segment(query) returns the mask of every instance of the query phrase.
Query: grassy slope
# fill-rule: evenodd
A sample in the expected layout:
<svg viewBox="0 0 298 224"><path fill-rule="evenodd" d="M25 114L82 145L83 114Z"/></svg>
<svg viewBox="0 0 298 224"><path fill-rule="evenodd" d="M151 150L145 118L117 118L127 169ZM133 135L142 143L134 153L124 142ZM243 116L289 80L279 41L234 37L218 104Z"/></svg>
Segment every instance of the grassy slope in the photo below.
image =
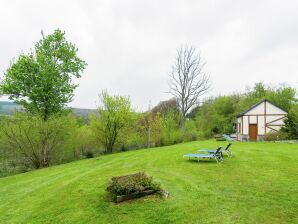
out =
<svg viewBox="0 0 298 224"><path fill-rule="evenodd" d="M219 143L211 141L194 142L172 146L114 154L58 166L0 179L0 223L145 223L287 223L297 223L298 199L297 189L298 151L297 145L270 143L236 143L232 146L233 158L226 158L224 164L220 165L210 161L200 163L183 160L182 155L189 152L194 152L199 148L213 148ZM117 205L109 202L105 189L106 183L112 176L132 173L138 171L144 171L154 176L171 195L170 199L164 200L154 196L148 197L132 202L127 202Z"/></svg>

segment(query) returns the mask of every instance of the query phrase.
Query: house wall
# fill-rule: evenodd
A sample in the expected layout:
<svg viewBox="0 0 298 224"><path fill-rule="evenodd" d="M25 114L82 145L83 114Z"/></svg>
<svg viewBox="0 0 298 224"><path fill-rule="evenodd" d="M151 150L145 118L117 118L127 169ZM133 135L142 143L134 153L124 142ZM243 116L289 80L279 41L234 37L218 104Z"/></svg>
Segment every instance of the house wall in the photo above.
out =
<svg viewBox="0 0 298 224"><path fill-rule="evenodd" d="M248 133L248 117L247 116L243 116L243 133L241 134L247 135Z"/></svg>
<svg viewBox="0 0 298 224"><path fill-rule="evenodd" d="M249 124L257 124L258 122L258 116L256 116L253 115L248 117L249 119Z"/></svg>
<svg viewBox="0 0 298 224"><path fill-rule="evenodd" d="M264 114L265 110L265 104L264 102L262 103L256 107L247 112L245 115L253 115L260 114Z"/></svg>
<svg viewBox="0 0 298 224"><path fill-rule="evenodd" d="M270 103L266 102L266 106L267 114L288 114L286 113L282 110L274 105Z"/></svg>
<svg viewBox="0 0 298 224"><path fill-rule="evenodd" d="M258 116L258 135L265 135L265 116Z"/></svg>
<svg viewBox="0 0 298 224"><path fill-rule="evenodd" d="M271 131L279 131L284 124L284 121L285 115L268 115L266 118L267 125L266 126L266 133L270 132Z"/></svg>

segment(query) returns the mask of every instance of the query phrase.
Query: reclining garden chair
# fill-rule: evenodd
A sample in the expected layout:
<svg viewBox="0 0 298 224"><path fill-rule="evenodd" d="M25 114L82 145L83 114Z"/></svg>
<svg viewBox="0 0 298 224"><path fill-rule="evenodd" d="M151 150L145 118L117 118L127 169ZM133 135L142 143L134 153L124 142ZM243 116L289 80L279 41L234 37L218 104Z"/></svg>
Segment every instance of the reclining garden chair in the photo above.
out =
<svg viewBox="0 0 298 224"><path fill-rule="evenodd" d="M223 162L223 160L221 150L222 147L218 147L218 148L214 153L204 154L186 154L182 157L188 157L189 159L192 158L196 158L198 161L198 163L200 158L201 158L205 159L203 158L215 159L217 163L219 162Z"/></svg>
<svg viewBox="0 0 298 224"><path fill-rule="evenodd" d="M223 153L221 152L226 152L229 157L233 156L232 155L231 150L230 152L230 148L232 144L233 143L229 143L224 150L220 150L221 155ZM201 149L197 151L200 152L207 152L211 154L212 154L216 152L216 150L206 149Z"/></svg>

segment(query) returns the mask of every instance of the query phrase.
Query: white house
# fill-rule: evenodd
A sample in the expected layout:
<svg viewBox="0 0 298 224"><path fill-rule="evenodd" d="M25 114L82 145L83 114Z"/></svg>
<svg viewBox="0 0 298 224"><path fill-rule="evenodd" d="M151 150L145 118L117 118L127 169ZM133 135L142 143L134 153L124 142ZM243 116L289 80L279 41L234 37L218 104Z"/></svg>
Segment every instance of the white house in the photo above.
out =
<svg viewBox="0 0 298 224"><path fill-rule="evenodd" d="M262 140L266 134L266 133L271 132L275 132L279 130L284 124L284 119L288 113L266 99L252 106L240 114L238 116L236 120L236 129L237 139L241 141L255 141Z"/></svg>

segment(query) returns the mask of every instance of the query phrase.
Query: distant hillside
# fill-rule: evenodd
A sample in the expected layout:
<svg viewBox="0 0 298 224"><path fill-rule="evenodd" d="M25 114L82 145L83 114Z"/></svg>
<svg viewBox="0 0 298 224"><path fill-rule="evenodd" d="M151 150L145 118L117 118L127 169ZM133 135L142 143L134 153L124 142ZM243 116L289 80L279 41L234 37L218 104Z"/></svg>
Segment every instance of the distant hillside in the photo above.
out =
<svg viewBox="0 0 298 224"><path fill-rule="evenodd" d="M72 108L73 113L77 116L82 117L83 117L87 118L91 113L95 114L97 113L95 109L88 109L76 108Z"/></svg>
<svg viewBox="0 0 298 224"><path fill-rule="evenodd" d="M17 104L13 102L5 101L0 101L0 114L9 115L15 112L15 111L19 111L23 108ZM73 113L77 116L82 117L88 117L90 113L96 113L96 110L94 109L88 109L76 108L72 108Z"/></svg>
<svg viewBox="0 0 298 224"><path fill-rule="evenodd" d="M11 114L16 111L18 111L22 109L22 107L13 102L4 101L0 101L0 114L4 114L7 115Z"/></svg>

